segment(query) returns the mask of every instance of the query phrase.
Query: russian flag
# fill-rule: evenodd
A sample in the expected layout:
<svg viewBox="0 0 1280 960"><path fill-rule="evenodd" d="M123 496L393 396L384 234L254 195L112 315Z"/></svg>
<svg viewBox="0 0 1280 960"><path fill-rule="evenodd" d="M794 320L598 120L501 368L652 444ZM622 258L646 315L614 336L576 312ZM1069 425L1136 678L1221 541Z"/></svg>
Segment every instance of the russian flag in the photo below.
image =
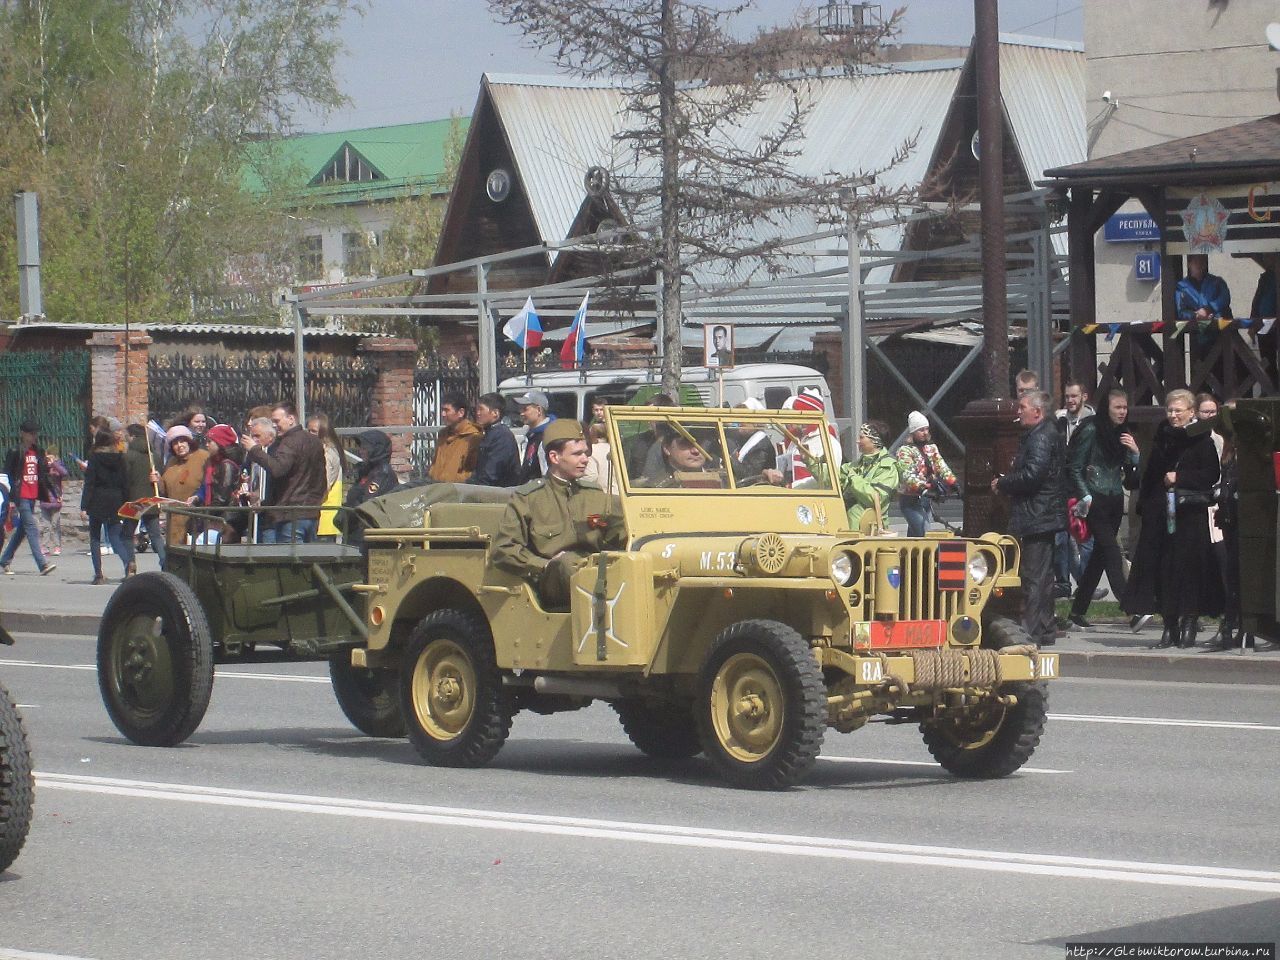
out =
<svg viewBox="0 0 1280 960"><path fill-rule="evenodd" d="M560 353L562 369L572 369L583 364L585 356L586 328L586 315L589 296L589 291L584 297L575 315L573 323L569 331Z"/></svg>
<svg viewBox="0 0 1280 960"><path fill-rule="evenodd" d="M530 295L519 312L510 319L503 327L504 334L518 346L525 350L535 349L541 344L543 337L543 331Z"/></svg>

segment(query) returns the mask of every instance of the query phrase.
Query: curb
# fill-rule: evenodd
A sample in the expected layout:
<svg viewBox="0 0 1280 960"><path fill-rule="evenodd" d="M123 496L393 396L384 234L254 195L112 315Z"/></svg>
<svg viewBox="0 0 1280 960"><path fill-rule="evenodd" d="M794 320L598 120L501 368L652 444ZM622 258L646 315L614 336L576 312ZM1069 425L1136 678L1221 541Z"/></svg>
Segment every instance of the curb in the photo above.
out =
<svg viewBox="0 0 1280 960"><path fill-rule="evenodd" d="M1198 682L1280 685L1280 657L1251 653L1224 653L1194 652L1186 653L1061 651L1059 655L1062 678L1116 679L1120 680Z"/></svg>
<svg viewBox="0 0 1280 960"><path fill-rule="evenodd" d="M96 637L101 619L101 615L81 614L66 614L0 611L0 620L11 633L34 633L80 635Z"/></svg>

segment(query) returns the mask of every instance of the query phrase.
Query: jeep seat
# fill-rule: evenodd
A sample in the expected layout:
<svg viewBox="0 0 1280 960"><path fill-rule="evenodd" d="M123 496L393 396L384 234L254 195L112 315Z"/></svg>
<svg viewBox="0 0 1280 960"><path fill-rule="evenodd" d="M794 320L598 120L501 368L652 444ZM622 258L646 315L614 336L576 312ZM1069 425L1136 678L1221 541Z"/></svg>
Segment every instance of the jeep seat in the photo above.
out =
<svg viewBox="0 0 1280 960"><path fill-rule="evenodd" d="M427 525L430 529L474 527L491 540L495 538L507 507L500 503L456 503L445 502L434 504L428 508Z"/></svg>

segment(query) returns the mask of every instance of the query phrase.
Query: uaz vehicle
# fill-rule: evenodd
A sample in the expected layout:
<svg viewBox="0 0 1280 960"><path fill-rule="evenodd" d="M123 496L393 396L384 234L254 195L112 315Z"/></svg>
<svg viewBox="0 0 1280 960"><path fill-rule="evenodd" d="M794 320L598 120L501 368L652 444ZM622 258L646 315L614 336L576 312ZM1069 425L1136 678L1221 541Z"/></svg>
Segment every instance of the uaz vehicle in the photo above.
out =
<svg viewBox="0 0 1280 960"><path fill-rule="evenodd" d="M7 870L19 854L25 842L30 827L33 811L33 778L30 752L22 720L5 687L0 686L0 872ZM0 645L12 645L15 641L0 625Z"/></svg>
<svg viewBox="0 0 1280 960"><path fill-rule="evenodd" d="M1037 746L1045 722L1046 680L1058 675L1057 655L1039 653L1013 622L984 614L994 596L1019 587L1017 541L993 534L966 541L942 533L914 539L851 532L835 482L821 413L753 412L751 425L740 424L741 411L611 406L606 417L612 450L626 452L658 430L683 436L701 451L699 469L669 469L660 480L630 474L626 456L616 456L625 544L599 554L575 575L567 610L547 609L527 582L491 563L492 545L511 492L443 483L372 502L382 526L366 531L367 565L363 582L334 580L272 597L267 579L223 578L241 618L289 609L290 624L306 625L317 651L330 651L370 696L398 691L399 716L415 749L433 765L480 766L497 755L519 710L553 714L607 700L637 748L660 759L705 755L724 779L741 787L782 788L800 781L817 756L827 727L849 733L876 719L919 725L927 748L946 769L963 777L999 777L1019 769ZM760 428L777 437L817 435L824 453L811 464L818 479L802 488L775 486L728 469L736 433ZM155 637L150 649L183 668L199 660L178 609L167 615L153 604L131 633ZM111 607L103 623L103 689L128 705L133 690L111 679L128 668L112 664ZM181 682L164 688L164 703L181 701ZM307 562L300 547L295 550L294 567L305 580ZM185 713L179 738L196 729Z"/></svg>

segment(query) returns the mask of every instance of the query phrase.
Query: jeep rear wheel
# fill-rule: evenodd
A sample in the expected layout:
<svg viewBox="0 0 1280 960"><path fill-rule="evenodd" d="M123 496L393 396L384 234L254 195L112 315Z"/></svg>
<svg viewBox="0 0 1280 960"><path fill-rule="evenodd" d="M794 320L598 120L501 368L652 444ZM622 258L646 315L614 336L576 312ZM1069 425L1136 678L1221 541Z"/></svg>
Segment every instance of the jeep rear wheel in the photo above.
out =
<svg viewBox="0 0 1280 960"><path fill-rule="evenodd" d="M4 688L0 685L0 874L9 868L22 848L30 827L33 809L33 778L29 748L22 722L13 702Z"/></svg>
<svg viewBox="0 0 1280 960"><path fill-rule="evenodd" d="M1007 776L1024 765L1037 747L1045 725L1048 695L1045 683L1022 682L1004 685L1000 690L1016 695L1017 703L1011 707L1002 706L991 700L974 706L961 715L941 717L921 724L922 737L931 755L949 772L959 777L975 779L991 779Z"/></svg>
<svg viewBox="0 0 1280 960"><path fill-rule="evenodd" d="M384 738L398 738L405 736L405 725L401 709L396 676L393 671L353 667L349 650L332 655L329 662L331 684L338 704L344 714L356 728L369 737Z"/></svg>
<svg viewBox="0 0 1280 960"><path fill-rule="evenodd" d="M497 669L492 635L483 619L459 610L445 609L426 616L410 634L404 652L400 677L400 702L409 740L424 760L437 766L476 767L485 764L499 752L509 733L513 708Z"/></svg>
<svg viewBox="0 0 1280 960"><path fill-rule="evenodd" d="M618 715L624 730L633 744L649 757L664 760L679 760L691 758L703 751L692 710L686 705L635 700L614 702L613 707Z"/></svg>
<svg viewBox="0 0 1280 960"><path fill-rule="evenodd" d="M208 707L213 683L213 640L202 608L190 585L169 573L149 572L127 578L111 597L101 619L97 649L98 679L102 699L115 726L131 741L145 746L174 746L184 741L198 727Z"/></svg>
<svg viewBox="0 0 1280 960"><path fill-rule="evenodd" d="M698 724L704 751L722 777L736 786L754 789L783 789L796 783L813 764L820 751L826 724L826 690L818 664L807 642L793 629L775 621L753 620L730 625L714 641L699 675Z"/></svg>

